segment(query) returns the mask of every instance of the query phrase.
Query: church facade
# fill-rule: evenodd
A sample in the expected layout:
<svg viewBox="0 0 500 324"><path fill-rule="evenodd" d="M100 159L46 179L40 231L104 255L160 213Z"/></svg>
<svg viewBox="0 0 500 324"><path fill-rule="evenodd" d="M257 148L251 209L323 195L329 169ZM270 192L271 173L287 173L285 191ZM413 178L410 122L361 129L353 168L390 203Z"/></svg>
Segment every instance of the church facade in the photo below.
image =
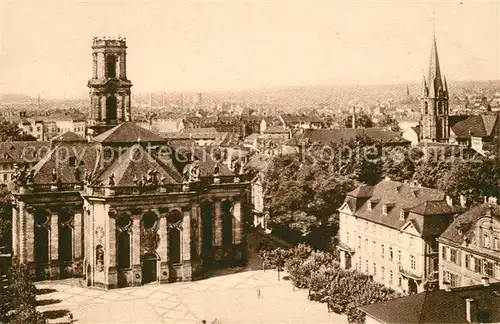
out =
<svg viewBox="0 0 500 324"><path fill-rule="evenodd" d="M85 139L72 136L70 141L53 142L50 152L31 169L22 168L16 171L13 193L13 255L22 263L26 263L38 280L83 277L88 286L107 288L135 286L153 282L164 283L189 280L208 267L241 264L246 260L245 236L249 209L249 184L238 161L227 162L224 156L209 154L201 148L187 150L169 145L164 139L130 121L130 83L123 72L125 67L124 39L94 40L94 50L99 49L93 77L89 83L91 98L90 124L97 126L92 135ZM104 76L99 82L100 53L104 53L102 62L106 62L106 55L114 55L119 64L105 63ZM121 97L116 106L114 99L106 102L111 97ZM109 70L114 67L119 73L109 74Z"/></svg>

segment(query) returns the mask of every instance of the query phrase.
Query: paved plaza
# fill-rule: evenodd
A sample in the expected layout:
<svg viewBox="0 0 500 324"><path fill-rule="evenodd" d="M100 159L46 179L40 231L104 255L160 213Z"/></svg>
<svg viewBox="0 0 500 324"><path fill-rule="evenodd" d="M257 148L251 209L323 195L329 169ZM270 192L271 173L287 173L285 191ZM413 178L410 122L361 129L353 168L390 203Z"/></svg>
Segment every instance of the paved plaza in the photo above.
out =
<svg viewBox="0 0 500 324"><path fill-rule="evenodd" d="M347 323L345 316L327 312L327 305L309 301L305 290L294 290L290 282L286 280L278 281L276 271L256 271L240 272L197 281L161 285L154 284L138 287L109 290L99 290L94 288L78 287L73 280L66 281L40 282L35 285L45 293L36 296L40 304L38 310L47 313L70 311L73 315L73 323L201 323L203 319L212 324L216 319L221 323ZM53 323L67 321L67 317L49 320ZM257 296L260 289L260 298Z"/></svg>

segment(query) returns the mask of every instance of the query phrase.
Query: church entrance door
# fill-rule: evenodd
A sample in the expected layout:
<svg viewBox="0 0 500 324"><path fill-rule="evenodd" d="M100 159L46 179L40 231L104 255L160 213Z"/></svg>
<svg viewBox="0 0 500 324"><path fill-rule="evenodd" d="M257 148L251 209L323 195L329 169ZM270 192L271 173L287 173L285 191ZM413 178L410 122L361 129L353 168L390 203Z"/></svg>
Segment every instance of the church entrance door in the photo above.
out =
<svg viewBox="0 0 500 324"><path fill-rule="evenodd" d="M143 284L145 284L156 281L157 279L157 258L155 254L147 253L149 254L144 255L143 259L142 270L142 278Z"/></svg>

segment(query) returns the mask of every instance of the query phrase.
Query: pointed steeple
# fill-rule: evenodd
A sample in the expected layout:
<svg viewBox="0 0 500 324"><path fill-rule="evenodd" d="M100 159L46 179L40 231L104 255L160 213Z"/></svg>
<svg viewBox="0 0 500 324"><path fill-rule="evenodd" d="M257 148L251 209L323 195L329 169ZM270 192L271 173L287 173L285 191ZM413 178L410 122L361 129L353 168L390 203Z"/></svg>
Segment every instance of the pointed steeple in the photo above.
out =
<svg viewBox="0 0 500 324"><path fill-rule="evenodd" d="M444 93L446 98L449 98L449 94L447 84L446 76L444 75L443 74L444 89Z"/></svg>
<svg viewBox="0 0 500 324"><path fill-rule="evenodd" d="M434 89L429 91L432 97L438 97L438 93L434 92L443 88L439 60L437 48L437 44L435 35L434 34L433 39L431 53L429 65L428 78L430 84L432 80L434 80L433 84L428 87Z"/></svg>
<svg viewBox="0 0 500 324"><path fill-rule="evenodd" d="M428 96L431 98L435 98L437 97L436 92L436 87L435 89L436 83L437 83L435 78L433 75L429 75Z"/></svg>
<svg viewBox="0 0 500 324"><path fill-rule="evenodd" d="M425 75L422 75L422 97L427 97L428 95L428 91Z"/></svg>

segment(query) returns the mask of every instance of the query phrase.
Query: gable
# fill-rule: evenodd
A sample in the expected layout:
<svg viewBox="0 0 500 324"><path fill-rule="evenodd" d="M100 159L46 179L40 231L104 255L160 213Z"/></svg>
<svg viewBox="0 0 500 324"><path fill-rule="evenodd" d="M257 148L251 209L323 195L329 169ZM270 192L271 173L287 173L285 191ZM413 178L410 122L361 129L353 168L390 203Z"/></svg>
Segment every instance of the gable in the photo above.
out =
<svg viewBox="0 0 500 324"><path fill-rule="evenodd" d="M351 215L353 214L353 212L349 206L347 202L344 202L340 208L338 210L339 212Z"/></svg>
<svg viewBox="0 0 500 324"><path fill-rule="evenodd" d="M401 227L401 231L408 234L415 236L421 236L421 234L417 228L415 226L411 220L407 222Z"/></svg>

